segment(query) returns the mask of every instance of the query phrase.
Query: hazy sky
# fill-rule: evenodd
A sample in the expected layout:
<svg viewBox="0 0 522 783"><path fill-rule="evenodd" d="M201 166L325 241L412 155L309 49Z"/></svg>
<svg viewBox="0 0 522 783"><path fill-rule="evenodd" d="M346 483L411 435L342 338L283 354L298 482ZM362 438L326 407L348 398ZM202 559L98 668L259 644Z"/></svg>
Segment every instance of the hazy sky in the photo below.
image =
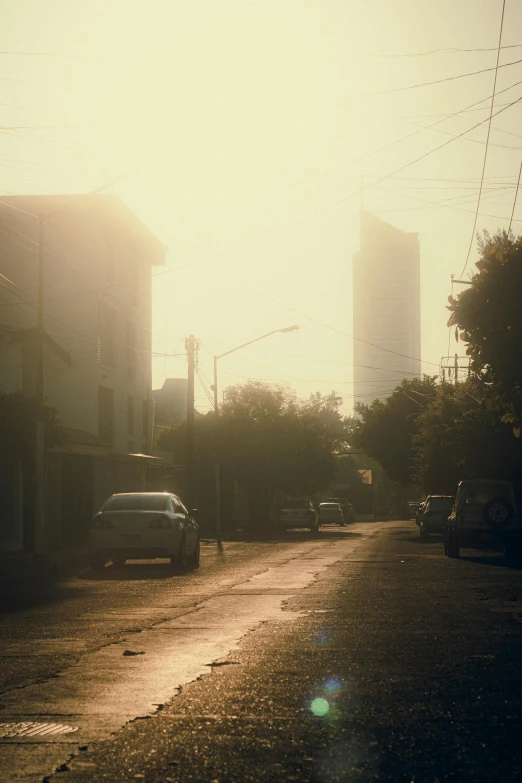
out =
<svg viewBox="0 0 522 783"><path fill-rule="evenodd" d="M0 51L1 125L13 127L0 133L3 193L86 192L121 177L111 190L125 200L169 248L167 270L154 281L154 350L161 352L181 352L185 335L192 333L201 339L200 366L210 380L213 355L269 331L298 323L300 332L274 336L219 363L221 386L252 377L287 382L305 397L315 390L340 392L348 412L352 403L352 353L351 256L358 247L360 190L488 117L494 71L405 90L401 88L495 67L502 0L193 0L189 3L168 0L3 0L0 12ZM422 356L428 373L447 350L446 306L451 273L461 274L471 237L487 131L487 123L364 193L364 207L403 230L419 232L422 270ZM509 223L522 152L522 109L519 103L494 118L478 229L494 230ZM518 0L506 0L501 64L522 60L522 7ZM522 96L522 62L498 70L496 111ZM186 376L186 363L179 359L153 359L153 386L160 386L165 376ZM205 411L210 405L199 384L196 392L198 408ZM522 202L515 214L514 230L522 230ZM451 119L443 117L483 100L478 106ZM439 49L487 49L426 54ZM430 131L421 128L443 119Z"/></svg>

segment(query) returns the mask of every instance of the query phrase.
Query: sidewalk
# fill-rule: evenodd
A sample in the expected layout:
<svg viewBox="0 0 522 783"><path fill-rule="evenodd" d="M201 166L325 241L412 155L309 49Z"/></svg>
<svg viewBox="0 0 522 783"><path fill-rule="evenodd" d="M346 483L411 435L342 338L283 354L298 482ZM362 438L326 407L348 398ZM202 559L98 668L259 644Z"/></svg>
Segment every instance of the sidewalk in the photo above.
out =
<svg viewBox="0 0 522 783"><path fill-rule="evenodd" d="M47 552L43 555L38 555L28 552L10 552L0 553L0 584L21 580L32 581L58 581L67 577L88 567L88 551L86 546L78 547L65 547L59 550L54 550Z"/></svg>

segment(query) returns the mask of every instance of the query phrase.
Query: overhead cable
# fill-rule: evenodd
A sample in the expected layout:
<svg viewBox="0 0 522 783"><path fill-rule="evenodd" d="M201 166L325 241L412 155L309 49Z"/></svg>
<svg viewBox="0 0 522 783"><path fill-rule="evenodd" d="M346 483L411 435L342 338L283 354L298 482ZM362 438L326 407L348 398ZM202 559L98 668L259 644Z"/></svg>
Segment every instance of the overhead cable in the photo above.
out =
<svg viewBox="0 0 522 783"><path fill-rule="evenodd" d="M492 97L488 125L486 144L483 161L479 192L472 232L465 263L459 277L462 278L466 270L469 260L471 251L475 237L475 231L478 219L481 198L487 159L489 140L493 113L496 85L499 67L499 62L501 47L505 7L505 0L503 0L500 26L498 46Z"/></svg>
<svg viewBox="0 0 522 783"><path fill-rule="evenodd" d="M510 234L511 230L512 223L514 218L514 214L516 205L520 181L522 170L522 162L521 160L516 188L511 215L508 231L508 235Z"/></svg>

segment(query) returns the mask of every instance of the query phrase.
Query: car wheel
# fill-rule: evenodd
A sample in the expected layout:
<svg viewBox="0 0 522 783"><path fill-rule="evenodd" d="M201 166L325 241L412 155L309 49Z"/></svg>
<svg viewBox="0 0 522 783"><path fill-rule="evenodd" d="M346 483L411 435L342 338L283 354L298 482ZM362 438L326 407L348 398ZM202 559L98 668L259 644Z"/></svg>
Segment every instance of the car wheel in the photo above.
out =
<svg viewBox="0 0 522 783"><path fill-rule="evenodd" d="M116 555L112 557L112 562L115 568L121 568L125 565L126 561L126 558L120 555Z"/></svg>
<svg viewBox="0 0 522 783"><path fill-rule="evenodd" d="M502 528L509 525L513 517L513 510L510 504L502 498L492 498L484 505L483 512L483 517L486 523L495 528Z"/></svg>
<svg viewBox="0 0 522 783"><path fill-rule="evenodd" d="M100 553L91 553L89 556L89 565L91 569L96 570L100 570L104 568L106 563L106 559L104 555Z"/></svg>
<svg viewBox="0 0 522 783"><path fill-rule="evenodd" d="M450 530L448 535L447 552L448 557L453 558L460 558L460 543L457 536L456 531Z"/></svg>
<svg viewBox="0 0 522 783"><path fill-rule="evenodd" d="M187 566L187 559L186 552L185 539L182 535L180 542L177 555L171 557L170 559L172 567L178 569L185 569Z"/></svg>
<svg viewBox="0 0 522 783"><path fill-rule="evenodd" d="M198 536L196 548L193 554L186 556L186 560L187 564L190 569L194 570L198 568L200 564L200 541Z"/></svg>

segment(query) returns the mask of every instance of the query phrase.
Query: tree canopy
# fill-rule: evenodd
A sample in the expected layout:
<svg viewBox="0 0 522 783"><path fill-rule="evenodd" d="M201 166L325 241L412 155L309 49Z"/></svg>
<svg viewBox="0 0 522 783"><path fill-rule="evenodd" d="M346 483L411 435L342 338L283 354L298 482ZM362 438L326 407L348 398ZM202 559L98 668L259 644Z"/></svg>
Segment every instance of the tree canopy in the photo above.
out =
<svg viewBox="0 0 522 783"><path fill-rule="evenodd" d="M377 459L389 476L405 486L412 483L426 493L454 494L458 483L465 478L499 478L518 481L522 479L522 442L514 438L510 426L501 420L497 401L492 399L481 380L472 377L458 384L436 383L434 378L425 377L422 382L402 381L387 401L375 401L371 406L358 406L359 419L352 424L355 443L371 456Z"/></svg>
<svg viewBox="0 0 522 783"><path fill-rule="evenodd" d="M522 443L513 436L510 426L501 421L497 404L484 395L484 386L479 380L472 378L457 384L443 383L436 387L433 395L416 419L417 433L414 439L414 471L416 482L428 493L454 494L459 481L468 478L495 478L518 481L522 476Z"/></svg>
<svg viewBox="0 0 522 783"><path fill-rule="evenodd" d="M414 454L414 439L417 433L417 419L428 399L433 396L435 388L435 377L425 376L421 379L417 378L403 380L385 401L376 400L370 405L359 403L356 407L357 418L352 420L350 428L351 444L379 462L390 478L405 486L410 485L415 477Z"/></svg>
<svg viewBox="0 0 522 783"><path fill-rule="evenodd" d="M522 424L522 364L519 360L522 354L522 237L516 240L504 230L492 236L485 231L479 242L480 259L477 263L478 272L473 275L470 286L456 297L450 297L449 309L451 314L448 324L462 330L460 337L467 345L467 353L470 357L471 367L487 386L490 399L498 403L504 414L504 421L509 422L514 426L515 434L520 435Z"/></svg>
<svg viewBox="0 0 522 783"><path fill-rule="evenodd" d="M228 388L217 421L213 412L197 418L195 424L195 459L199 464L220 461L223 475L235 479L248 494L253 508L262 509L261 513L266 516L274 491L279 490L292 494L311 494L328 486L335 472L335 455L343 452L346 439L346 425L339 411L342 399L333 394L326 396L316 394L306 401L298 399L294 394L283 387L254 381ZM179 461L185 461L186 427L184 423L163 432L158 440L160 448L172 451Z"/></svg>

